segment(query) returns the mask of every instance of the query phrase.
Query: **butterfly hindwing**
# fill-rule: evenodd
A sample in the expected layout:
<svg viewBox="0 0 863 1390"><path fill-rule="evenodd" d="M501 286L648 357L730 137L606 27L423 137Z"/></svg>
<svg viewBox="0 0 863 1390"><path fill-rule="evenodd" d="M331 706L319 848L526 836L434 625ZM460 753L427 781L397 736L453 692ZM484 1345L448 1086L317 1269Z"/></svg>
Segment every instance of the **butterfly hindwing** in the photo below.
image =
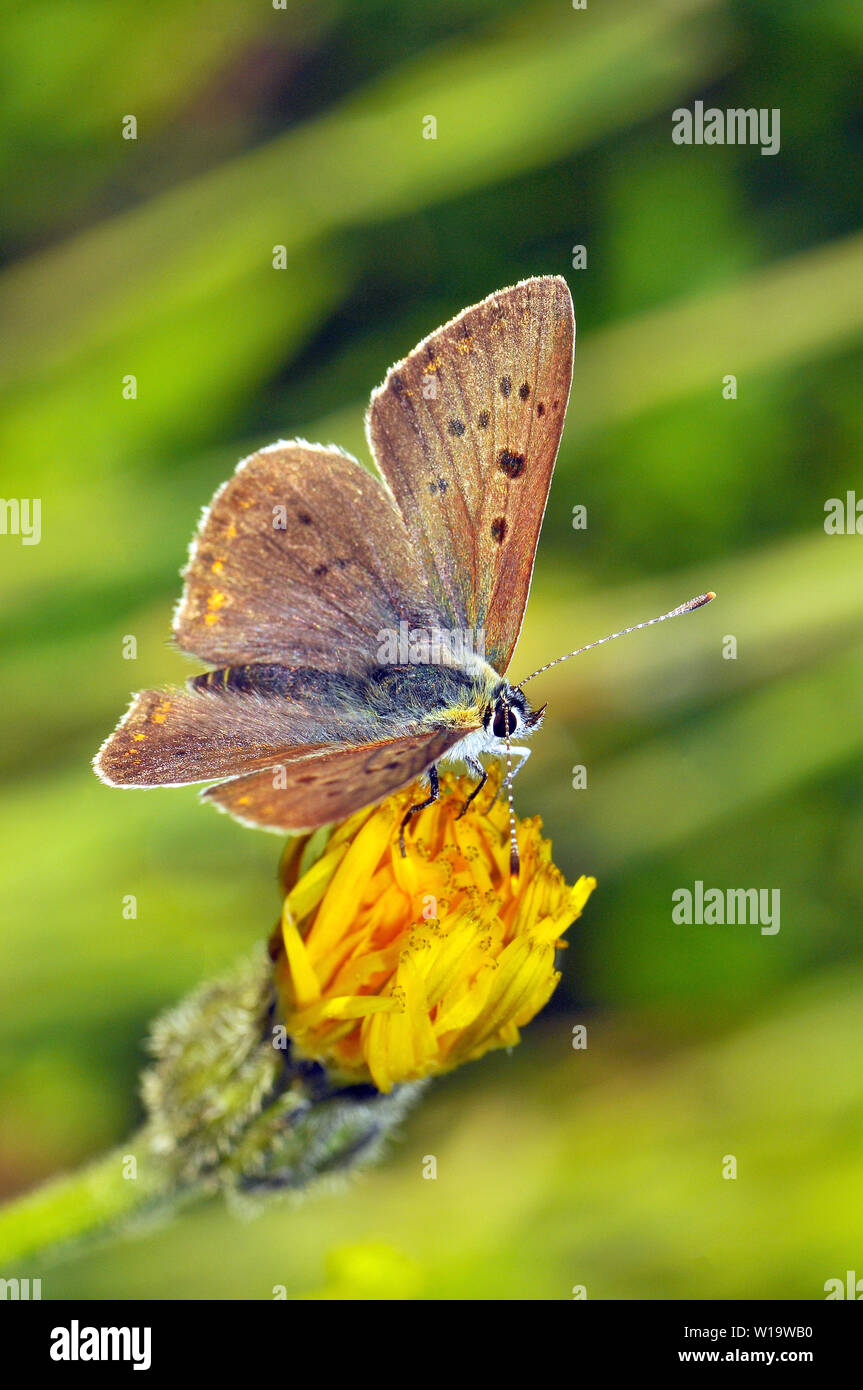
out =
<svg viewBox="0 0 863 1390"><path fill-rule="evenodd" d="M438 730L326 752L223 782L202 792L202 799L211 801L238 820L284 833L306 830L337 821L404 788L432 766L461 736L458 731Z"/></svg>
<svg viewBox="0 0 863 1390"><path fill-rule="evenodd" d="M421 747L429 738L441 736L447 748L480 723L478 715L473 725L464 710L474 696L471 681L448 667L382 667L371 677L318 670L254 665L227 668L191 679L187 688L140 692L116 730L105 743L94 761L99 776L111 785L133 787L176 785L233 777L311 757L416 739ZM453 722L450 707L459 707L458 717Z"/></svg>
<svg viewBox="0 0 863 1390"><path fill-rule="evenodd" d="M505 673L518 637L530 585L534 558L570 390L574 336L573 304L565 281L555 276L526 281L493 295L440 328L390 371L383 385L373 394L366 425L370 446L397 503L436 600L452 625L482 635L486 658L498 672Z"/></svg>
<svg viewBox="0 0 863 1390"><path fill-rule="evenodd" d="M219 665L269 661L328 670L362 670L373 664L381 630L397 629L402 619L412 626L426 626L443 621L435 609L403 521L383 485L354 460L335 449L295 441L272 446L244 460L205 513L184 572L185 588L174 618L174 638L182 649Z"/></svg>

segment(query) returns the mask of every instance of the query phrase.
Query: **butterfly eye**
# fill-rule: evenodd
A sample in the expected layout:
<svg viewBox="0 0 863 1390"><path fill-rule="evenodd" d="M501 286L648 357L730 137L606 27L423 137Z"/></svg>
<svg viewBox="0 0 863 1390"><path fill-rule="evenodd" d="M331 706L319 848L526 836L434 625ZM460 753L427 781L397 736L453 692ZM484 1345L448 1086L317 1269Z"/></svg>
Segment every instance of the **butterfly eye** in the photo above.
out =
<svg viewBox="0 0 863 1390"><path fill-rule="evenodd" d="M500 700L495 707L493 723L493 732L495 737L502 740L507 736L507 706ZM511 704L508 708L508 731L511 737L516 731L520 723L518 712Z"/></svg>

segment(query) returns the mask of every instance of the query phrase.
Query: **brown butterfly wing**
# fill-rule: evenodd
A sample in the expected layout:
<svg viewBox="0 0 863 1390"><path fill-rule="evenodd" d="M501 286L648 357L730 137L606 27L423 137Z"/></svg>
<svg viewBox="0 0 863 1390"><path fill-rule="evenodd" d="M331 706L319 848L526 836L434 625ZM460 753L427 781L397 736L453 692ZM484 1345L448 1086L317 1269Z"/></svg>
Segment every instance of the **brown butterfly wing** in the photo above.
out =
<svg viewBox="0 0 863 1390"><path fill-rule="evenodd" d="M383 485L354 460L335 449L295 441L272 446L244 460L205 513L184 573L185 589L175 615L174 632L179 647L217 665L269 661L328 670L359 671L374 663L381 630L397 629L400 619L420 628L441 623L403 521Z"/></svg>
<svg viewBox="0 0 863 1390"><path fill-rule="evenodd" d="M137 787L180 785L232 776L319 752L322 745L355 744L381 735L381 722L359 710L353 713L321 695L298 698L263 699L253 694L226 691L164 689L137 694L127 714L96 756L94 767L102 780L113 786Z"/></svg>
<svg viewBox="0 0 863 1390"><path fill-rule="evenodd" d="M535 553L570 390L575 326L571 298L565 282L557 276L529 280L492 295L439 329L390 371L383 385L373 393L366 425L370 446L397 503L436 600L454 626L484 633L486 659L502 674L507 668L518 637L531 581Z"/></svg>
<svg viewBox="0 0 863 1390"><path fill-rule="evenodd" d="M202 793L202 799L211 801L239 821L281 832L308 830L339 820L404 788L429 768L461 737L463 731L439 730L332 751L286 763L285 767L254 772L211 787Z"/></svg>

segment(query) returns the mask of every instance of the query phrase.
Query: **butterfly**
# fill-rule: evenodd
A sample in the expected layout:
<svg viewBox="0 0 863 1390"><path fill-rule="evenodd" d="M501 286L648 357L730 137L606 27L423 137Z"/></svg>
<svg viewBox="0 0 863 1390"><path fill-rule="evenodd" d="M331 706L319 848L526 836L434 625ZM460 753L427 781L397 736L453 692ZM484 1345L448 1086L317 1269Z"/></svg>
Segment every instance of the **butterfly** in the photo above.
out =
<svg viewBox="0 0 863 1390"><path fill-rule="evenodd" d="M212 667L180 688L140 692L93 762L99 777L115 787L149 787L214 782L201 796L244 823L280 832L307 831L342 819L426 777L429 795L408 809L399 828L402 854L410 821L439 796L439 764L465 764L478 781L461 810L466 813L489 776L479 757L490 753L507 759L512 873L519 872L511 782L529 752L513 738L528 736L540 725L545 707L536 710L505 676L520 632L572 380L575 323L571 296L563 278L539 276L493 294L433 332L391 370L371 398L365 426L378 477L341 450L297 440L276 443L246 458L206 509L192 545L172 629L176 644ZM708 601L705 594L674 612Z"/></svg>

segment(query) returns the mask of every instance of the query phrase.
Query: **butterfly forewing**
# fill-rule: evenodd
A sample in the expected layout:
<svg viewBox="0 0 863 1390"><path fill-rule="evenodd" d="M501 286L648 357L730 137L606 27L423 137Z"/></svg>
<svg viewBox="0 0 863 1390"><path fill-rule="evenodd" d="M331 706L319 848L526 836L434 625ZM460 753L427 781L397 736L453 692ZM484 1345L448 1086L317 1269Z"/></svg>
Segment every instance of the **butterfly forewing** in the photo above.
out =
<svg viewBox="0 0 863 1390"><path fill-rule="evenodd" d="M434 333L393 369L372 397L367 423L370 446L398 505L437 602L454 628L465 628L484 642L486 659L501 673L505 672L517 640L529 590L535 554L569 394L573 363L574 320L570 293L562 278L532 279L488 297Z"/></svg>
<svg viewBox="0 0 863 1390"><path fill-rule="evenodd" d="M402 519L381 483L351 458L331 448L292 442L267 448L242 462L234 476L219 490L202 521L184 574L185 588L173 622L179 647L217 665L269 661L328 670L359 671L374 664L381 633L406 620L411 627L441 623Z"/></svg>
<svg viewBox="0 0 863 1390"><path fill-rule="evenodd" d="M340 699L326 673L304 672L293 697L263 697L230 689L145 691L136 696L126 716L97 755L95 766L102 779L116 786L180 785L232 776L340 745L357 745L381 737L381 724L350 699L351 684L344 681L345 696Z"/></svg>

